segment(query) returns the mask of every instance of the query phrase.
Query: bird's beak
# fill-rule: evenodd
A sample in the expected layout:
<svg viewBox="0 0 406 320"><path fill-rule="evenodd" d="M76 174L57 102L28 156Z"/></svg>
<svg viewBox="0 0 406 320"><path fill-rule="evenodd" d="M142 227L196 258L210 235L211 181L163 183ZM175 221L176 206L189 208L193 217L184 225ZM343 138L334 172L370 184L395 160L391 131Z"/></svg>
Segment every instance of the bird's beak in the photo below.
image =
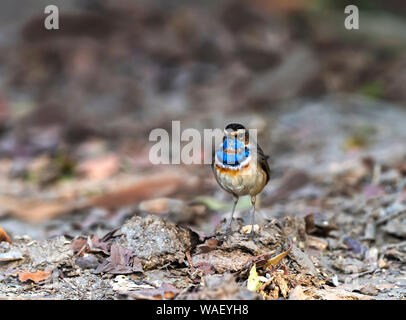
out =
<svg viewBox="0 0 406 320"><path fill-rule="evenodd" d="M237 133L234 131L228 130L224 130L224 136L236 136Z"/></svg>

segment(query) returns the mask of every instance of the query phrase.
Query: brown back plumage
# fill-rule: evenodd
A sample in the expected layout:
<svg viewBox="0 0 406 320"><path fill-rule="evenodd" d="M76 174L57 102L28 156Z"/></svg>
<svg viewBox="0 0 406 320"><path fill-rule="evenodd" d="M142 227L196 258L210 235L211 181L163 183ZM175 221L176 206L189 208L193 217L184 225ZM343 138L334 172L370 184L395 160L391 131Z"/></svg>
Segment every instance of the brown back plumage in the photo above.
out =
<svg viewBox="0 0 406 320"><path fill-rule="evenodd" d="M261 147L257 143L257 149L258 161L261 168L265 171L266 175L266 182L267 184L270 178L270 169L268 161L269 156L266 156L263 151Z"/></svg>

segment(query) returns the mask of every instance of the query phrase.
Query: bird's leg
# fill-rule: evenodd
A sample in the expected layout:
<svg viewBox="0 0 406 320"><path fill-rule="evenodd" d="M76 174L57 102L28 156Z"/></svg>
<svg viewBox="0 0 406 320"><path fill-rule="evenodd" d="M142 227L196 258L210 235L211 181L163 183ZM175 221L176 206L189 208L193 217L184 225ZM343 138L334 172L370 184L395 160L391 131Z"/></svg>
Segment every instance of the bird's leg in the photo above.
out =
<svg viewBox="0 0 406 320"><path fill-rule="evenodd" d="M249 237L252 238L254 237L254 230L255 214L255 208L256 196L252 196L251 199L252 204L251 219L251 229Z"/></svg>
<svg viewBox="0 0 406 320"><path fill-rule="evenodd" d="M231 235L231 226L234 212L239 199L239 197L238 196L234 196L234 198L232 210L231 215L228 222L227 221L226 230L226 238L230 233Z"/></svg>

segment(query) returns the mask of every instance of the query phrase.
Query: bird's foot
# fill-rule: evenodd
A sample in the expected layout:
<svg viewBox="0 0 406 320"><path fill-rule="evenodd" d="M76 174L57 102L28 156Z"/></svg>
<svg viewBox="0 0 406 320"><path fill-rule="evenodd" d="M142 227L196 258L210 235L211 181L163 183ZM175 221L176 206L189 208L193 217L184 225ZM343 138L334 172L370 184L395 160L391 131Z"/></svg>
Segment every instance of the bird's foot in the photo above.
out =
<svg viewBox="0 0 406 320"><path fill-rule="evenodd" d="M252 228L251 231L248 236L250 239L254 239L255 235L254 228Z"/></svg>
<svg viewBox="0 0 406 320"><path fill-rule="evenodd" d="M248 241L252 240L253 241L255 242L255 234L254 229L251 229L250 233L244 237L243 236L243 240Z"/></svg>
<svg viewBox="0 0 406 320"><path fill-rule="evenodd" d="M229 236L232 234L232 230L231 228L227 228L224 233L222 237L223 241L224 241L228 240Z"/></svg>

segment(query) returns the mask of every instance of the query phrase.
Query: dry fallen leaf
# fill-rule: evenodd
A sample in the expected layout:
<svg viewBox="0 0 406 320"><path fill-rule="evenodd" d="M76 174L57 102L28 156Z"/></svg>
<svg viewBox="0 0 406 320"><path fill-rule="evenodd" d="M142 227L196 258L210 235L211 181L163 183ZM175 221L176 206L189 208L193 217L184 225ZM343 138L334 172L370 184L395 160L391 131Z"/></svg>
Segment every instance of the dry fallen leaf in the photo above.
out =
<svg viewBox="0 0 406 320"><path fill-rule="evenodd" d="M87 238L81 237L79 237L72 240L71 245L72 250L76 253L80 252L85 245L86 247L87 242Z"/></svg>
<svg viewBox="0 0 406 320"><path fill-rule="evenodd" d="M216 249L217 245L218 247L219 241L216 239L209 239L204 242L204 243L197 246L197 247L201 252L206 253L211 251L212 250Z"/></svg>
<svg viewBox="0 0 406 320"><path fill-rule="evenodd" d="M285 278L284 279L284 275L282 270L277 270L282 272L276 272L274 276L274 280L277 285L279 288L280 292L285 299L287 298L289 291L289 287L287 282Z"/></svg>
<svg viewBox="0 0 406 320"><path fill-rule="evenodd" d="M0 242L4 241L9 243L11 244L12 242L10 238L3 228L1 226L0 229Z"/></svg>
<svg viewBox="0 0 406 320"><path fill-rule="evenodd" d="M33 282L37 283L41 281L45 280L49 278L52 272L50 271L43 271L39 270L35 272L32 272L32 273L27 270L23 270L23 271L18 272L19 279L21 282L25 282L29 280L33 281Z"/></svg>
<svg viewBox="0 0 406 320"><path fill-rule="evenodd" d="M6 195L0 195L0 209L3 211L8 212L18 218L31 223L38 223L61 215L79 208L69 200L65 199L52 200L47 200L29 199Z"/></svg>
<svg viewBox="0 0 406 320"><path fill-rule="evenodd" d="M265 264L264 267L265 269L271 266L274 267L275 267L279 264L281 260L289 254L293 246L293 245L291 242L289 249L268 260Z"/></svg>
<svg viewBox="0 0 406 320"><path fill-rule="evenodd" d="M131 185L122 188L101 196L90 199L89 204L91 206L98 206L110 209L121 207L132 204L136 202L154 197L161 197L170 195L181 189L185 189L186 190L197 186L199 180L194 177L187 176L179 173L168 172L142 178Z"/></svg>
<svg viewBox="0 0 406 320"><path fill-rule="evenodd" d="M104 262L99 265L95 271L96 274L102 273L119 274L128 274L136 272L143 272L143 268L141 263L131 250L126 249L119 245L113 244L110 251L110 256Z"/></svg>
<svg viewBox="0 0 406 320"><path fill-rule="evenodd" d="M119 168L119 160L117 156L113 154L108 154L110 155L106 155L94 159L90 159L85 161L79 165L77 169L79 173L81 173L89 179L101 180L110 176L116 172Z"/></svg>
<svg viewBox="0 0 406 320"><path fill-rule="evenodd" d="M256 268L255 264L254 264L250 271L250 274L248 279L247 288L249 291L256 292L260 286L261 284Z"/></svg>

